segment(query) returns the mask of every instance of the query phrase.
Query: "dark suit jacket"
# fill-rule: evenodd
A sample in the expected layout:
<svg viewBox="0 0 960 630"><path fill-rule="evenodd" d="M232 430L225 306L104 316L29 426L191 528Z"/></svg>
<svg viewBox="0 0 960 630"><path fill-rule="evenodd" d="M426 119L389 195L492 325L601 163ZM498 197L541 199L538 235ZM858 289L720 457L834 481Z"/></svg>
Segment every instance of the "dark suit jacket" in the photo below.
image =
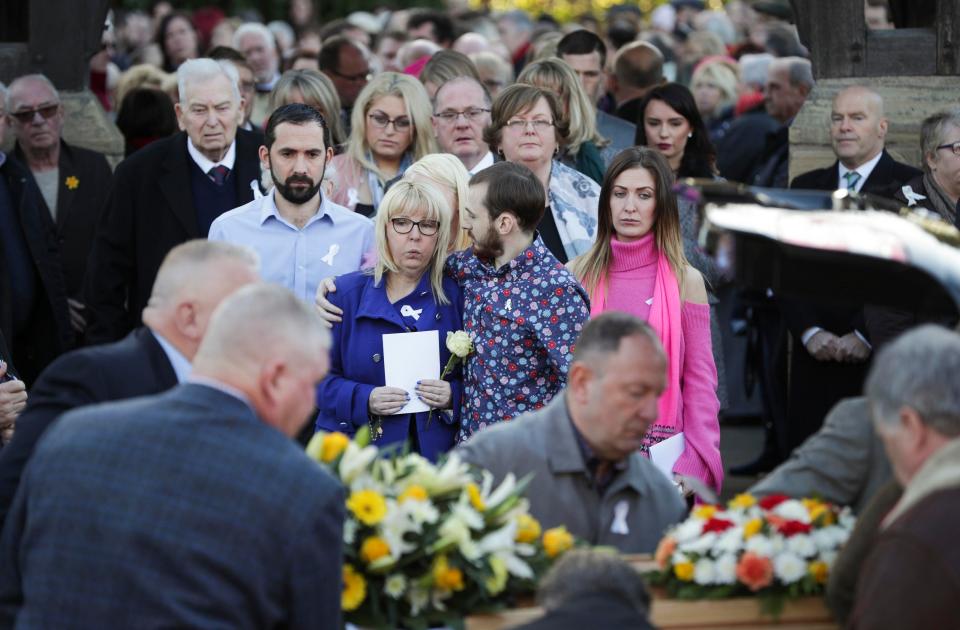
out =
<svg viewBox="0 0 960 630"><path fill-rule="evenodd" d="M596 628L624 630L650 630L654 628L643 614L635 609L624 597L614 593L589 593L579 595L536 620L518 627L514 630L582 630L586 628Z"/></svg>
<svg viewBox="0 0 960 630"><path fill-rule="evenodd" d="M903 184L920 174L921 171L909 165L897 162L884 150L879 161L861 188L861 192L870 193L892 199ZM839 186L839 162L835 161L829 168L816 169L797 176L791 183L790 187L794 189L825 190L836 190Z"/></svg>
<svg viewBox="0 0 960 630"><path fill-rule="evenodd" d="M27 471L0 541L0 627L89 628L300 628L312 630L341 627L342 534L345 503L343 487L285 436L259 419L245 402L210 386L187 383L160 395L86 407L67 413L41 442Z"/></svg>
<svg viewBox="0 0 960 630"><path fill-rule="evenodd" d="M791 362L790 407L788 414L789 446L796 446L818 429L828 411L841 399L860 395L868 363L850 364L816 361L801 343L802 333L811 327L818 326L841 337L855 330L869 336L862 305L825 304L806 299L782 298L781 303L785 320L794 340ZM885 150L860 191L891 198L903 183L921 172L911 166L897 162ZM818 190L836 190L839 185L839 169L836 161L832 166L801 174L792 181L791 188Z"/></svg>
<svg viewBox="0 0 960 630"><path fill-rule="evenodd" d="M0 177L4 177L10 191L11 201L18 212L23 236L31 257L38 284L29 325L17 335L14 329L10 280L3 268L3 256L0 256L0 329L6 339L19 370L18 374L29 386L44 368L59 355L73 346L75 336L70 323L66 288L60 260L55 228L43 205L42 197L28 169L9 154L0 168Z"/></svg>
<svg viewBox="0 0 960 630"><path fill-rule="evenodd" d="M104 156L97 152L71 146L61 140L59 164L59 184L55 222L61 259L68 295L82 301L83 280L97 223L111 187L112 171ZM17 158L26 164L21 148L17 145L16 150ZM41 196L41 204L46 208Z"/></svg>
<svg viewBox="0 0 960 630"><path fill-rule="evenodd" d="M183 132L150 144L123 161L116 170L113 186L101 217L89 262L86 288L89 319L88 340L96 343L116 340L134 328L149 297L156 274L164 257L175 246L188 240L207 237L199 232L198 219L191 192L191 159L187 151L187 136ZM238 206L253 200L251 181L260 179L258 151L259 145L251 133L239 129L236 136L236 160L233 174Z"/></svg>
<svg viewBox="0 0 960 630"><path fill-rule="evenodd" d="M159 393L177 385L177 378L166 354L150 329L141 326L119 342L80 349L62 356L45 370L30 391L27 405L17 422L17 429L10 444L0 452L0 526L12 503L24 469L44 432L63 414L77 407Z"/></svg>

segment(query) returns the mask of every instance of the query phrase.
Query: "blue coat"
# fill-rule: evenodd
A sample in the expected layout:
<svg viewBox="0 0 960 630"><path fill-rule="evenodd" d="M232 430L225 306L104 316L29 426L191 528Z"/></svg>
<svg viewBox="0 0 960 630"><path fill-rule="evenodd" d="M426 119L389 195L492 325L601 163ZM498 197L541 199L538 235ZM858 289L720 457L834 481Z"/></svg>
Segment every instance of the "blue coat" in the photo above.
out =
<svg viewBox="0 0 960 630"><path fill-rule="evenodd" d="M352 436L356 430L369 430L368 400L372 390L385 384L382 335L405 332L438 330L440 342L440 365L442 370L451 355L445 346L446 332L462 330L462 299L458 285L450 278L444 277L443 288L450 305L436 304L431 290L429 272L425 273L418 287L408 296L394 304L387 299L385 280L375 287L373 276L362 271L337 277L337 291L330 294L327 299L343 310L342 322L332 327L331 371L318 387L317 405L320 410L316 428L326 431L339 431ZM457 370L446 378L452 385L452 412L435 412L427 428L428 412L415 414L421 455L433 460L454 446L458 426L462 384L461 369ZM381 447L409 439L409 414L382 417L383 434L374 443ZM414 309L422 309L418 319L401 316L398 308L407 303Z"/></svg>

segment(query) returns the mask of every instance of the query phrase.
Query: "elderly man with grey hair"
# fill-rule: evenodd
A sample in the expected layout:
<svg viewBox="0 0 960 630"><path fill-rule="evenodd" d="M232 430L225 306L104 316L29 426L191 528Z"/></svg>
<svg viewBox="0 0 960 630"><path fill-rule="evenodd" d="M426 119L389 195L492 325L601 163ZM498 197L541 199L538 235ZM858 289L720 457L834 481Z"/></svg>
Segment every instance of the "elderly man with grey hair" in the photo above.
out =
<svg viewBox="0 0 960 630"><path fill-rule="evenodd" d="M766 112L780 125L777 130L768 134L765 147L751 183L757 186L767 187L786 188L788 183L789 126L802 107L805 101L815 84L810 61L799 57L784 57L775 59L770 63L764 91Z"/></svg>
<svg viewBox="0 0 960 630"><path fill-rule="evenodd" d="M63 355L43 371L32 388L28 405L19 419L13 441L0 452L0 526L12 502L23 472L39 440L62 414L79 407L162 392L188 379L192 362L206 330L211 314L223 299L241 287L258 279L259 259L253 251L240 246L197 239L177 246L165 258L142 316L143 325L118 342L80 349Z"/></svg>
<svg viewBox="0 0 960 630"><path fill-rule="evenodd" d="M68 144L62 137L66 114L57 89L49 79L40 73L20 76L11 83L7 97L7 118L16 140L13 156L27 167L42 196L42 201L56 231L60 264L66 285L71 323L76 335L82 335L86 326L83 280L87 261L94 237L95 225L110 188L112 172L104 156L100 153Z"/></svg>
<svg viewBox="0 0 960 630"><path fill-rule="evenodd" d="M254 134L237 128L242 118L237 72L234 65L205 58L186 61L178 69L179 102L175 106L181 133L156 142L128 157L118 166L111 191L101 216L87 274L87 294L91 318L88 336L94 342L115 341L134 328L151 292L153 281L164 257L174 246L194 238L205 238L214 219L228 210L249 203L259 191L260 169L259 142Z"/></svg>
<svg viewBox="0 0 960 630"><path fill-rule="evenodd" d="M253 123L262 128L270 114L268 106L270 93L280 77L280 61L274 33L265 25L257 23L245 23L238 28L233 37L233 47L243 54L254 73L256 94L253 99L253 108L250 118Z"/></svg>
<svg viewBox="0 0 960 630"><path fill-rule="evenodd" d="M854 608L848 628L957 628L957 603L960 599L960 549L955 532L960 516L960 392L955 377L960 371L960 334L927 324L903 335L880 352L865 385L875 429L883 442L896 477L904 489L903 495L880 523L879 534L861 571Z"/></svg>
<svg viewBox="0 0 960 630"><path fill-rule="evenodd" d="M345 497L341 485L291 440L313 410L315 387L329 369L329 335L312 309L280 286L259 284L242 288L217 307L195 357L190 380L163 394L77 409L63 416L40 443L26 472L0 542L0 627L112 627L337 628L341 625L342 536Z"/></svg>

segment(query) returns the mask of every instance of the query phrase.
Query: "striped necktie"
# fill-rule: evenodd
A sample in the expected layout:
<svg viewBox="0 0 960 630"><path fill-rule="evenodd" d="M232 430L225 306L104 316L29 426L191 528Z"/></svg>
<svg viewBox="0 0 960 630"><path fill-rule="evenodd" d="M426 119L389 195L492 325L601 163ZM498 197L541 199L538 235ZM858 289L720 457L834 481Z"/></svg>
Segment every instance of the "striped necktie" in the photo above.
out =
<svg viewBox="0 0 960 630"><path fill-rule="evenodd" d="M208 173L208 175L215 184L219 186L223 185L230 172L229 168L221 164L216 166L212 167Z"/></svg>
<svg viewBox="0 0 960 630"><path fill-rule="evenodd" d="M856 184L860 181L861 177L859 173L855 171L848 171L843 177L846 181L846 189L850 191L856 191Z"/></svg>

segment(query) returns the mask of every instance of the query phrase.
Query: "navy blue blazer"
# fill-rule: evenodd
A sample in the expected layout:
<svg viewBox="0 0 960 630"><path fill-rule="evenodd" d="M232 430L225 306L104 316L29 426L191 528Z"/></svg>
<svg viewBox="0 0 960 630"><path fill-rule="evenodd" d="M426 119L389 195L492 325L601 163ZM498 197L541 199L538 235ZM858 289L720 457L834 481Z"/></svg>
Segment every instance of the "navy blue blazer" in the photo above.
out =
<svg viewBox="0 0 960 630"><path fill-rule="evenodd" d="M30 391L27 406L18 419L14 439L0 451L0 528L13 501L22 473L42 435L61 415L73 409L87 405L160 393L177 385L177 378L166 354L150 329L141 326L118 342L75 350L60 357L43 371Z"/></svg>
<svg viewBox="0 0 960 630"><path fill-rule="evenodd" d="M371 390L385 384L382 335L403 332L439 330L441 371L451 356L445 345L447 331L462 330L462 297L457 283L445 275L442 286L449 305L436 304L430 285L429 272L425 273L418 286L409 296L392 305L387 298L385 279L378 288L374 283L373 276L362 271L337 277L337 291L328 295L328 299L343 310L342 322L333 325L330 373L318 387L317 405L321 411L316 424L319 430L344 432L352 436L357 429L367 430L369 420L368 403ZM462 390L462 369L445 378L452 384L452 412L435 412L427 427L428 412L415 414L417 435L421 454L432 460L453 447L459 423L459 413ZM383 434L374 442L379 446L403 442L410 437L410 414L382 417ZM398 310L405 304L422 311L417 319L401 316Z"/></svg>
<svg viewBox="0 0 960 630"><path fill-rule="evenodd" d="M86 407L68 413L45 435L26 471L0 541L0 627L61 628L304 628L339 628L341 623L342 535L345 496L341 485L283 434L259 420L246 403L215 388L199 384L184 384L164 394Z"/></svg>

